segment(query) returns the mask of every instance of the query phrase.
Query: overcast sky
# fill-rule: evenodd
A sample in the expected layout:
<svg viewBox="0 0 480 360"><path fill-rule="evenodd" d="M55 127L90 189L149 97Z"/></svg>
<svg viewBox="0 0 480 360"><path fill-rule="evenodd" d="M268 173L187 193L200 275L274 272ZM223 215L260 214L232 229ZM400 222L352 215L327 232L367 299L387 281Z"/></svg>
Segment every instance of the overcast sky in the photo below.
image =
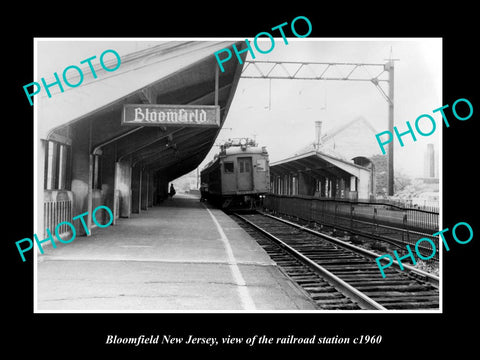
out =
<svg viewBox="0 0 480 360"><path fill-rule="evenodd" d="M308 143L314 141L314 120L322 120L322 132L326 132L359 116L366 118L378 132L388 130L388 105L378 89L371 82L299 80L265 80L241 78L233 102L218 141L232 137L255 137L259 144L267 146L271 161L277 161L290 156ZM438 113L434 115L431 111L441 106L442 62L441 39L410 39L347 41L336 39L320 39L301 41L292 38L286 46L280 38L271 52L265 55L257 54L255 60L384 63L386 58L401 59L395 62L395 124L401 132L407 130L405 122L409 121L414 126L415 118L424 113L434 116L438 125L435 133L427 137L417 136L417 141L404 137L405 147L400 147L396 142L395 155L395 169L413 176L423 176L423 156L427 143L433 143L438 151L442 124ZM421 128L428 132L429 126L426 122ZM376 143L376 139L373 135L369 140ZM217 149L212 149L209 159ZM331 77L336 72L328 72ZM268 86L271 81L271 92ZM384 89L388 92L385 82Z"/></svg>
<svg viewBox="0 0 480 360"><path fill-rule="evenodd" d="M376 87L368 82L299 80L271 80L271 92L269 80L246 79L241 78L224 126L218 138L217 143L232 137L255 137L259 144L268 148L271 161L276 161L292 155L298 150L314 140L314 120L323 120L322 132L326 132L359 116L366 118L378 132L388 129L388 105ZM429 137L417 136L417 143L405 136L405 146L401 147L396 142L395 157L395 169L413 176L423 176L423 156L427 143L434 143L437 151L440 145L442 123L438 114L432 114L432 110L443 105L441 101L442 44L440 38L377 39L303 39L289 38L287 46L280 37L270 54L256 53L256 60L332 62L384 63L388 58L399 59L395 64L395 125L402 131L406 130L405 122L410 121L413 127L416 118L422 114L431 114L437 121L437 131ZM101 41L74 41L63 38L59 41L39 41L37 78L60 71L65 67L88 57L99 54L106 49L114 49L121 55L155 45L156 41L128 41L116 39L105 39ZM214 147L201 165L212 159L218 148ZM370 140L377 143L373 135ZM252 60L249 53L246 60ZM335 71L328 74L335 75Z"/></svg>

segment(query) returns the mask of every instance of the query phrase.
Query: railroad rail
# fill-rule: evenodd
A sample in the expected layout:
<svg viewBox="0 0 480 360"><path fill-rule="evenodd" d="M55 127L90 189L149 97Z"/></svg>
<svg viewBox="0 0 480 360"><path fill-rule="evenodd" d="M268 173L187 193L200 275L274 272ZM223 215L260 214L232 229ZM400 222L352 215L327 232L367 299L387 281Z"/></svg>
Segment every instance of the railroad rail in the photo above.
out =
<svg viewBox="0 0 480 360"><path fill-rule="evenodd" d="M378 249L388 250L384 245L388 244L392 246L397 250L399 254L407 254L406 245L415 246L417 241L423 237L431 238L437 249L439 244L438 237L433 236L425 232L411 231L392 226L377 224L371 222L358 220L339 216L335 216L334 222L320 222L322 223L313 222L316 226L320 225L322 229L329 229L343 231L345 234L356 235L356 239L367 239L376 242L376 246L384 246ZM431 244L418 246L420 253L427 257L433 252ZM281 214L285 217L292 219L308 224L312 224L312 222L305 220L301 218L286 214ZM438 251L431 260L428 260L429 263L439 263ZM359 244L364 241L359 240Z"/></svg>
<svg viewBox="0 0 480 360"><path fill-rule="evenodd" d="M431 208L420 209L400 206L376 201L353 201L342 199L328 199L297 195L293 196L270 194L264 200L264 209L274 215L292 218L296 220L326 228L344 231L357 237L362 243L364 239L373 240L372 244L380 250L387 251L386 246L392 247L400 253L406 253L406 245L415 246L419 238L429 237L438 249L439 237L431 235L438 231L438 210ZM427 257L433 252L432 246L428 243L422 243L418 250ZM434 257L427 261L429 265L434 267L438 266L439 257L437 252Z"/></svg>
<svg viewBox="0 0 480 360"><path fill-rule="evenodd" d="M404 265L405 270L401 271L391 267L387 269L386 278L382 277L375 260L379 255L335 238L271 215L259 213L241 215L234 213L233 218L251 234L284 271L303 288L308 292L320 309L359 310L394 310L401 309L420 310L439 309L439 278L410 266Z"/></svg>

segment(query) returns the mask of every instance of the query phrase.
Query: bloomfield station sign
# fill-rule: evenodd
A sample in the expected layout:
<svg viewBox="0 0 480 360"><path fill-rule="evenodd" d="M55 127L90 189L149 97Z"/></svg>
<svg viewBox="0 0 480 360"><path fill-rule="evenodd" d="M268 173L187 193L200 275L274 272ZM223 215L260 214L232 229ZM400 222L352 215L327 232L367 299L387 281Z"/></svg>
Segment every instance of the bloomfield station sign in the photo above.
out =
<svg viewBox="0 0 480 360"><path fill-rule="evenodd" d="M123 108L122 120L121 125L139 125L143 126L170 125L210 127L220 127L220 107L213 105L169 105L147 104L125 104Z"/></svg>

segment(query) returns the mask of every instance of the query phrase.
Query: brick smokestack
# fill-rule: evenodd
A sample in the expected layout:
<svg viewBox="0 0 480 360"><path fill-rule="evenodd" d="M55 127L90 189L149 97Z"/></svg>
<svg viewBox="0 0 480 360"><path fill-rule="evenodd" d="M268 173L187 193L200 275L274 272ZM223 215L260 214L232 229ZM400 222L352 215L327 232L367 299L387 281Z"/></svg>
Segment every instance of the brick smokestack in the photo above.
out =
<svg viewBox="0 0 480 360"><path fill-rule="evenodd" d="M425 154L425 158L424 163L425 161L424 170L424 176L430 178L434 178L435 176L435 158L434 145L430 143L431 144L427 144L427 150Z"/></svg>

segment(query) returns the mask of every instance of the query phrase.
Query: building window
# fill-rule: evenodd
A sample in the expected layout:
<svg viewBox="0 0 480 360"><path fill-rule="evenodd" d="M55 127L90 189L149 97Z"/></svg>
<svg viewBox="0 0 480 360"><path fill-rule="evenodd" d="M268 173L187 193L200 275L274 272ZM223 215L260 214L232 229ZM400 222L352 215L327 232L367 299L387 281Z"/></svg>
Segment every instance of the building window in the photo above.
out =
<svg viewBox="0 0 480 360"><path fill-rule="evenodd" d="M224 165L224 172L227 173L233 173L234 171L234 163L232 162L225 162Z"/></svg>
<svg viewBox="0 0 480 360"><path fill-rule="evenodd" d="M102 182L101 179L101 156L99 155L93 155L93 172L92 185L92 189L101 189Z"/></svg>
<svg viewBox="0 0 480 360"><path fill-rule="evenodd" d="M44 190L60 190L69 189L69 167L70 147L71 146L51 141L46 141L45 162Z"/></svg>

